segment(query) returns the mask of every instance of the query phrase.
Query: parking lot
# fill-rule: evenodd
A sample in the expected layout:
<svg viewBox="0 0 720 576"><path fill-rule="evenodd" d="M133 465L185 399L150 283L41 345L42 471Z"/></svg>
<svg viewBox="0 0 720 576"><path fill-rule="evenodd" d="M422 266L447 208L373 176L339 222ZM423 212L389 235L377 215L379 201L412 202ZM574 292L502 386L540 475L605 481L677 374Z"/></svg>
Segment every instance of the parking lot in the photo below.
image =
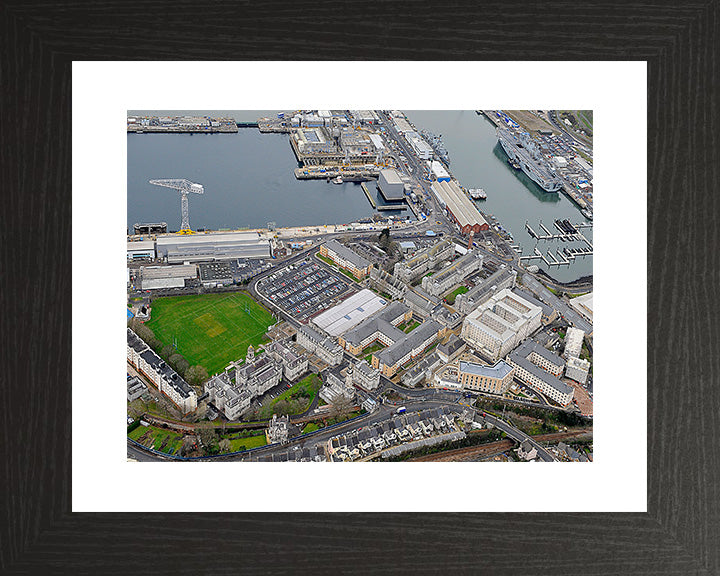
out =
<svg viewBox="0 0 720 576"><path fill-rule="evenodd" d="M283 268L259 282L257 286L258 291L291 316L299 320L304 320L336 303L340 297L350 290L349 282L332 273L317 263L305 260L290 266Z"/></svg>

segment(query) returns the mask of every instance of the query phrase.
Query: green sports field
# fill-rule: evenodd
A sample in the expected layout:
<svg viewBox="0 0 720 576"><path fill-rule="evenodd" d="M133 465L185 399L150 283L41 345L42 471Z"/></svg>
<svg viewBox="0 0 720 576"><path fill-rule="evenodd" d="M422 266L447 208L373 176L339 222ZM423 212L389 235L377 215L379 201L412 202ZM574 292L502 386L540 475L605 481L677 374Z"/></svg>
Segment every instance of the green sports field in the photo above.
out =
<svg viewBox="0 0 720 576"><path fill-rule="evenodd" d="M230 294L213 294L158 298L152 302L151 320L145 323L165 346L176 343L178 352L184 356L191 366L196 365L204 366L210 375L220 372L231 362L245 357L248 346L261 344L267 328L275 322L270 312L246 294L237 292Z"/></svg>

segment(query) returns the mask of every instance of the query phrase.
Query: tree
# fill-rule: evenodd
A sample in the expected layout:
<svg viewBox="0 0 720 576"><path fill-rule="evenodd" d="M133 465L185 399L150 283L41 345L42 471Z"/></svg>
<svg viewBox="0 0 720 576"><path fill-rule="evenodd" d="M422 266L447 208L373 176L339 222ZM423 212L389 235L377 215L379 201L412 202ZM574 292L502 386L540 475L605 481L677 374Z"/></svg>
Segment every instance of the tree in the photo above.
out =
<svg viewBox="0 0 720 576"><path fill-rule="evenodd" d="M168 358L168 362L180 375L184 377L185 372L189 369L189 364L185 358L181 355L176 353Z"/></svg>
<svg viewBox="0 0 720 576"><path fill-rule="evenodd" d="M351 399L343 395L342 395L334 399L330 413L331 417L338 419L343 418L351 412L353 405L353 403Z"/></svg>
<svg viewBox="0 0 720 576"><path fill-rule="evenodd" d="M225 438L224 438L219 441L219 447L222 452L229 452L231 448L231 444L229 439Z"/></svg>
<svg viewBox="0 0 720 576"><path fill-rule="evenodd" d="M208 448L217 442L218 438L216 433L215 428L209 421L203 421L198 423L195 428L204 447Z"/></svg>
<svg viewBox="0 0 720 576"><path fill-rule="evenodd" d="M378 237L378 243L383 249L387 249L390 244L390 233L389 228L384 228L380 233Z"/></svg>
<svg viewBox="0 0 720 576"><path fill-rule="evenodd" d="M189 384L198 386L204 383L209 377L206 369L202 366L197 365L189 367L185 373L185 378Z"/></svg>
<svg viewBox="0 0 720 576"><path fill-rule="evenodd" d="M195 414L198 419L202 419L206 416L207 410L207 402L204 401L199 404L198 405L196 409Z"/></svg>
<svg viewBox="0 0 720 576"><path fill-rule="evenodd" d="M160 355L162 358L167 359L175 353L175 348L171 345L166 345L162 347L162 349Z"/></svg>

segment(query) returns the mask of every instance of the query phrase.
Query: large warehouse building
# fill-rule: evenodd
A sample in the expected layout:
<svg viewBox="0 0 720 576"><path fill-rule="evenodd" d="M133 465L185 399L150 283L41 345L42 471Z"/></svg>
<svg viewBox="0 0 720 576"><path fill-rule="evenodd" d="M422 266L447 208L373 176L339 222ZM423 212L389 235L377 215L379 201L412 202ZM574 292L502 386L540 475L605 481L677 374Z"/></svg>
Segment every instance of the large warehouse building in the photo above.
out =
<svg viewBox="0 0 720 576"><path fill-rule="evenodd" d="M389 201L393 201L402 200L404 197L404 184L397 170L393 169L384 169L379 172L378 186L384 198Z"/></svg>
<svg viewBox="0 0 720 576"><path fill-rule="evenodd" d="M439 203L446 208L447 212L460 228L463 234L469 234L472 230L475 234L481 231L489 230L489 225L466 194L461 189L455 181L440 181L432 183L431 187Z"/></svg>
<svg viewBox="0 0 720 576"><path fill-rule="evenodd" d="M157 254L159 258L166 258L169 263L194 262L220 260L228 260L236 258L270 258L272 254L270 241L260 236L255 232L231 232L229 233L216 233L185 235L171 235L158 237L156 241Z"/></svg>
<svg viewBox="0 0 720 576"><path fill-rule="evenodd" d="M343 334L388 304L386 300L367 289L363 289L334 307L329 309L312 319L312 323L332 336Z"/></svg>

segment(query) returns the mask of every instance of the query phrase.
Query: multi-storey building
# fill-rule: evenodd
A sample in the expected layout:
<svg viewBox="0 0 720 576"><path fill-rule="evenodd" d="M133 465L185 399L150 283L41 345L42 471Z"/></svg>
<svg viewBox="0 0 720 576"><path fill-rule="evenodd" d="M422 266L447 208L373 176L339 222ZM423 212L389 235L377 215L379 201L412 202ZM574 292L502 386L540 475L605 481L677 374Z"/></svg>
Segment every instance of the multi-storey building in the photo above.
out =
<svg viewBox="0 0 720 576"><path fill-rule="evenodd" d="M335 240L330 240L320 246L320 254L330 259L334 262L341 268L347 270L353 274L356 278L361 279L368 275L373 264L367 260L342 244Z"/></svg>
<svg viewBox="0 0 720 576"><path fill-rule="evenodd" d="M356 393L353 384L353 372L352 367L348 367L346 375L344 379L333 371L329 370L324 373L324 385L320 388L319 396L328 403L332 404L342 400L354 401Z"/></svg>
<svg viewBox="0 0 720 576"><path fill-rule="evenodd" d="M575 358L579 357L582 350L584 336L585 334L583 330L573 327L569 327L566 332L565 339L565 347L563 355L566 359Z"/></svg>
<svg viewBox="0 0 720 576"><path fill-rule="evenodd" d="M394 276L398 278L405 283L409 283L435 267L439 263L452 257L455 251L453 242L445 239L438 242L432 246L418 253L411 259L396 263L394 267Z"/></svg>
<svg viewBox="0 0 720 576"><path fill-rule="evenodd" d="M370 366L365 360L362 360L356 364L352 372L354 380L354 383L366 390L373 390L378 387L380 380L380 371Z"/></svg>
<svg viewBox="0 0 720 576"><path fill-rule="evenodd" d="M194 390L144 342L135 333L132 329L127 328L127 358L134 367L146 377L185 414L192 412L197 408L197 396Z"/></svg>
<svg viewBox="0 0 720 576"><path fill-rule="evenodd" d="M460 338L454 334L451 335L447 342L438 346L437 351L439 357L442 362L447 363L449 362L459 355L466 347L466 343Z"/></svg>
<svg viewBox="0 0 720 576"><path fill-rule="evenodd" d="M388 377L394 376L400 368L411 360L419 356L423 351L445 335L447 329L435 320L427 320L408 334L404 334L388 347L374 353L372 357L372 366L381 370L382 374Z"/></svg>
<svg viewBox="0 0 720 576"><path fill-rule="evenodd" d="M404 336L403 332L395 327L402 323L409 321L412 317L412 311L406 306L399 302L393 302L374 315L364 320L347 332L339 337L339 344L351 353L356 355L376 340L387 346Z"/></svg>
<svg viewBox="0 0 720 576"><path fill-rule="evenodd" d="M422 288L431 295L439 297L455 286L459 284L466 278L482 268L483 256L475 250L471 250L466 254L459 258L453 263L431 276L427 276L422 279Z"/></svg>
<svg viewBox="0 0 720 576"><path fill-rule="evenodd" d="M558 379L563 370L564 362L561 358L545 349L539 344L531 340L527 340L508 355L507 362L515 368L515 377L560 405L567 406L572 400L574 391L572 387Z"/></svg>
<svg viewBox="0 0 720 576"><path fill-rule="evenodd" d="M290 346L289 342L276 340L264 346L266 353L273 357L278 362L282 363L284 376L287 381L294 381L307 371L308 365L308 358L304 354L300 354Z"/></svg>
<svg viewBox="0 0 720 576"><path fill-rule="evenodd" d="M521 341L540 328L542 312L540 308L513 294L509 289L506 288L497 293L465 318L463 323L462 336L469 344L493 360L503 357Z"/></svg>
<svg viewBox="0 0 720 576"><path fill-rule="evenodd" d="M590 362L576 357L571 357L566 360L565 375L569 378L578 382L581 384L585 384L589 373L590 366Z"/></svg>
<svg viewBox="0 0 720 576"><path fill-rule="evenodd" d="M463 388L494 394L504 394L511 385L514 373L514 368L502 360L497 362L494 366L486 366L476 363L460 361L458 369L458 378Z"/></svg>
<svg viewBox="0 0 720 576"><path fill-rule="evenodd" d="M266 439L269 444L278 443L283 444L287 443L289 436L289 429L290 425L289 416L281 416L279 419L276 414L273 414L272 420L270 421L268 429L266 432Z"/></svg>
<svg viewBox="0 0 720 576"><path fill-rule="evenodd" d="M343 347L338 344L333 338L324 335L309 326L301 325L297 331L297 342L311 353L315 353L321 360L333 366L341 363L343 358Z"/></svg>
<svg viewBox="0 0 720 576"><path fill-rule="evenodd" d="M296 379L299 375L298 368L304 365L303 372L307 369L307 359L302 359L296 354L281 354L278 347L270 346L272 350L255 358L253 346L249 346L244 363L239 361L230 363L224 372L213 377L206 382L204 388L209 396L209 401L213 402L218 409L223 412L228 420L236 420L244 413L249 410L254 399L265 393L281 381L284 368L291 366L289 374L293 374Z"/></svg>
<svg viewBox="0 0 720 576"><path fill-rule="evenodd" d="M370 270L370 276L373 287L395 299L402 299L408 287L399 279L381 269L372 267Z"/></svg>
<svg viewBox="0 0 720 576"><path fill-rule="evenodd" d="M511 268L507 267L499 269L490 276L478 284L466 293L457 295L455 302L455 308L462 314L468 314L489 299L492 295L505 288L512 288L516 282L517 272Z"/></svg>
<svg viewBox="0 0 720 576"><path fill-rule="evenodd" d="M235 374L236 386L248 389L256 396L262 395L271 388L279 383L282 377L282 363L277 361L270 354L264 354L255 359L253 346L249 346L243 365L237 362L231 363L230 367L235 368Z"/></svg>

